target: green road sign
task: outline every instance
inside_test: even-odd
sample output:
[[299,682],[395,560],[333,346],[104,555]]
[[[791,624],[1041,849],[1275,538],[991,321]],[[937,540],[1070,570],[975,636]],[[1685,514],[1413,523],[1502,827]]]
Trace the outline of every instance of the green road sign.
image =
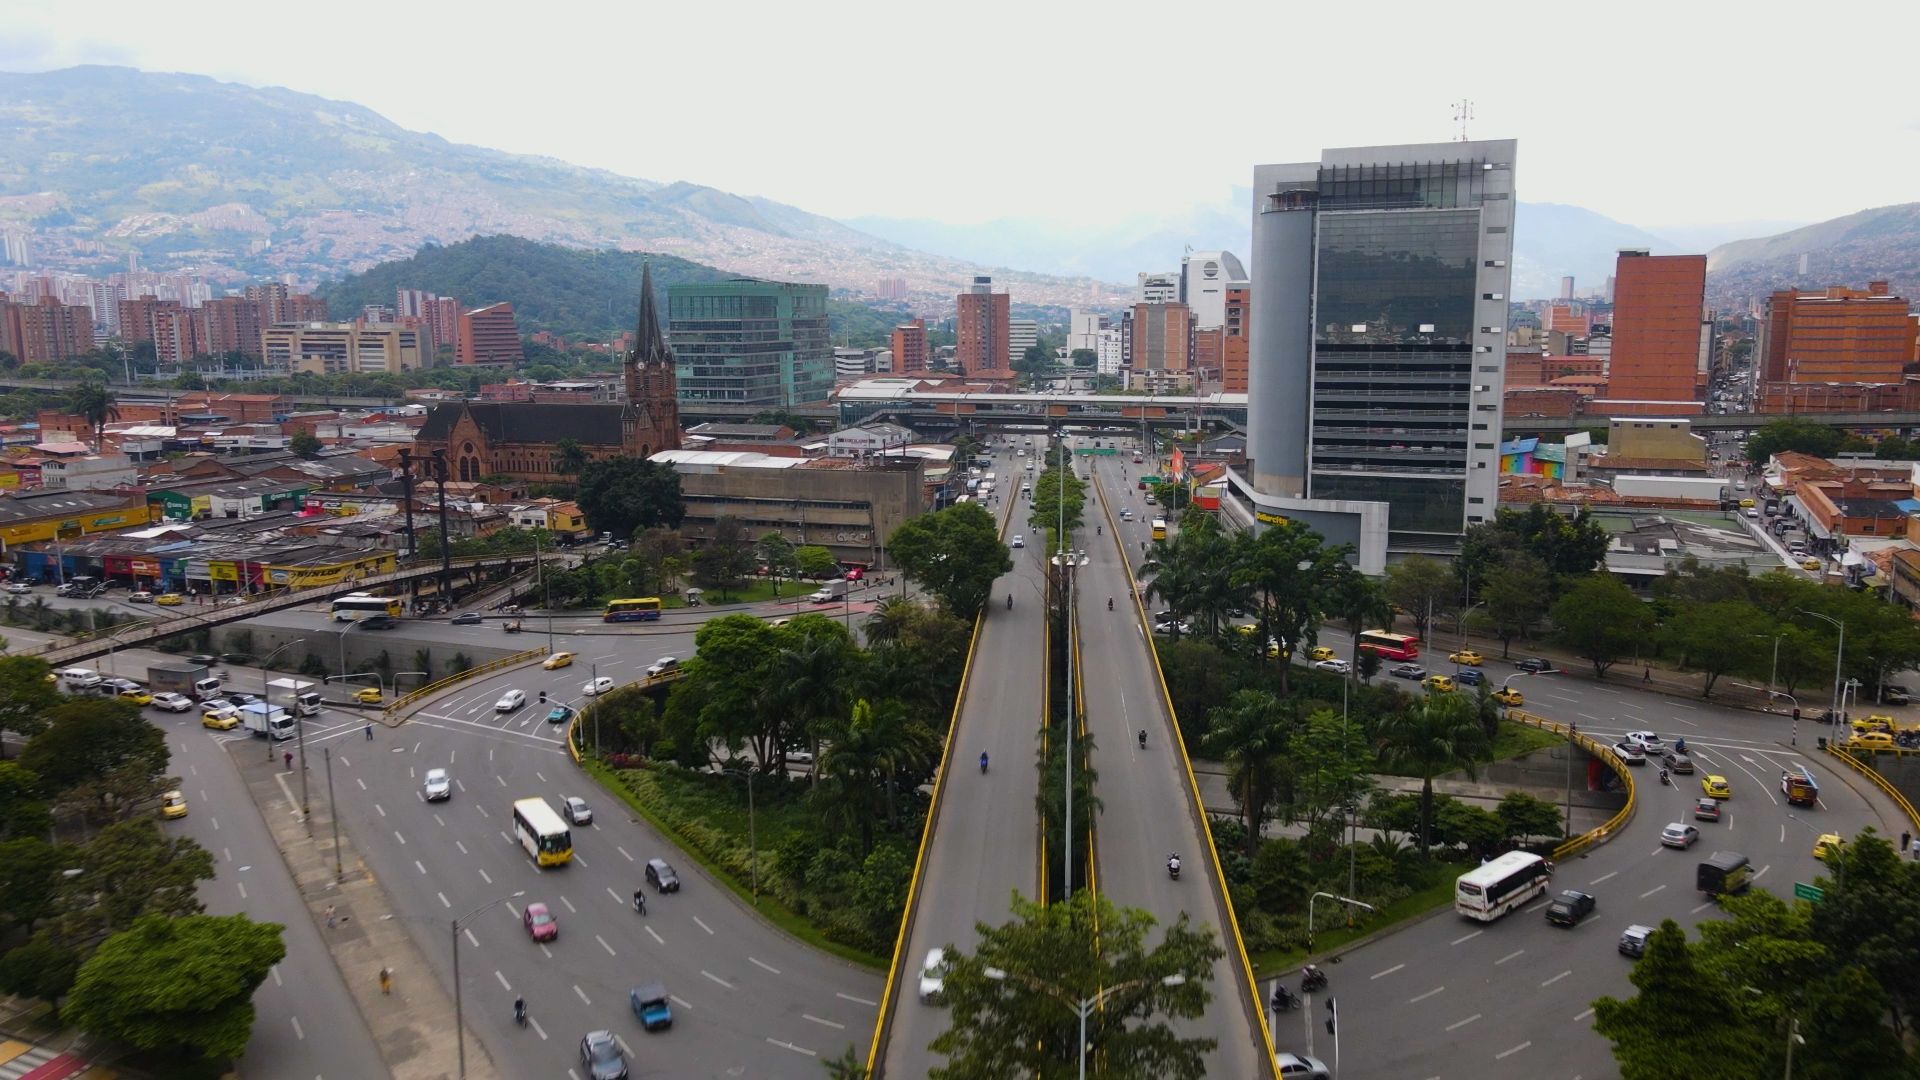
[[1824,899],[1824,889],[1809,884],[1794,882],[1793,893],[1795,898],[1817,903]]

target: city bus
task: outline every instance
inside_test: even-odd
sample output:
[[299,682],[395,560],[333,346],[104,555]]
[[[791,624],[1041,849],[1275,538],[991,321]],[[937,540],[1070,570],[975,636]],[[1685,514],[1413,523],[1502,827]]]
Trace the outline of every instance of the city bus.
[[1378,654],[1383,660],[1410,661],[1419,656],[1419,640],[1416,636],[1398,634],[1383,630],[1368,630],[1360,634],[1356,642],[1357,647]]
[[662,603],[657,596],[645,598],[617,599],[608,603],[603,616],[605,622],[654,621],[661,617]]
[[1166,521],[1161,518],[1156,518],[1151,520],[1151,536],[1154,541],[1164,541],[1167,537],[1167,528]]
[[1516,851],[1507,853],[1459,876],[1456,883],[1455,909],[1457,914],[1483,922],[1490,922],[1547,891],[1553,870],[1552,864],[1536,854]]
[[1794,806],[1813,807],[1817,805],[1819,797],[1819,787],[1811,771],[1804,765],[1796,765],[1781,773],[1781,788],[1789,804]]
[[372,616],[400,617],[403,610],[402,601],[396,597],[384,597],[367,594],[349,594],[332,600],[331,609],[333,619],[342,622],[356,622]]
[[513,803],[513,827],[515,838],[540,867],[563,865],[571,860],[572,851],[569,828],[542,797],[519,799]]

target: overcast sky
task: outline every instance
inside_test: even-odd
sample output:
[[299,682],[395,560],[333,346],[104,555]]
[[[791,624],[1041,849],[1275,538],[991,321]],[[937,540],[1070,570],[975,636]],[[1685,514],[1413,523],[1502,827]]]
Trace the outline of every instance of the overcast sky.
[[1920,99],[1909,80],[1920,5],[1831,6],[1777,3],[1436,4],[1259,2],[784,2],[685,0],[675,3],[332,2],[318,5],[92,0],[84,6],[0,0],[0,70],[29,71],[93,62],[197,73],[362,103],[410,129],[660,180],[688,180],[840,217],[876,214],[964,222],[1032,216],[1085,225],[1226,198],[1258,162],[1314,159],[1323,146],[1447,140],[1456,134],[1450,102],[1474,101],[1473,136],[1518,138],[1521,198],[1575,204],[1642,227],[1830,217],[1920,197]]

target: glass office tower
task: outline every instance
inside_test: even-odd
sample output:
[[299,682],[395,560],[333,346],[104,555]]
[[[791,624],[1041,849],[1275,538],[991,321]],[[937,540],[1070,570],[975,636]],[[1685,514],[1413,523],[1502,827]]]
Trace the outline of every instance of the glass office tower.
[[779,407],[825,402],[833,386],[834,370],[827,312],[828,286],[821,284],[798,284],[734,278],[727,281],[671,285],[667,290],[668,336],[675,359],[679,400]]

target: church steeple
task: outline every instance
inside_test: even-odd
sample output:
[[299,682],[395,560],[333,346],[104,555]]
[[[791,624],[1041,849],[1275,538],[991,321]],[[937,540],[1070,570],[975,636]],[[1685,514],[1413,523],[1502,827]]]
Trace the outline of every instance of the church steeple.
[[674,356],[661,329],[650,264],[645,263],[643,270],[633,348],[626,358],[624,373],[629,412],[642,430],[643,456],[656,450],[676,448],[680,445],[677,402],[677,388]]

